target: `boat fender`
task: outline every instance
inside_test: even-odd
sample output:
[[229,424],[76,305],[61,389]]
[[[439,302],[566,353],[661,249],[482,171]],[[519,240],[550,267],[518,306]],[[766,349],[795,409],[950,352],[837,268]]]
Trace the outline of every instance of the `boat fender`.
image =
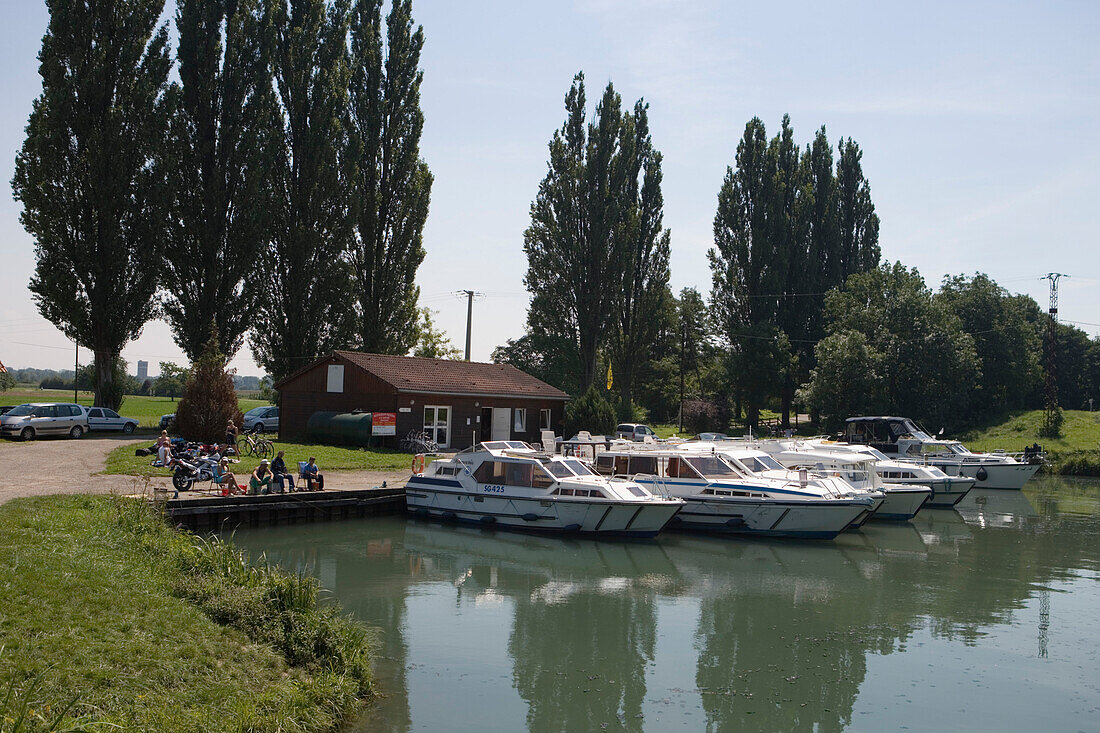
[[442,513],[442,519],[445,521],[453,521],[457,519],[457,517],[455,513],[451,511],[446,511]]
[[423,473],[425,462],[425,456],[421,453],[417,453],[413,459],[411,469],[414,474],[419,474]]
[[735,516],[726,522],[726,526],[732,528],[741,527],[745,526],[745,522],[743,516]]
[[522,515],[522,519],[528,522],[537,521],[539,518],[537,514],[533,513],[526,513]]
[[482,516],[479,521],[485,525],[491,525],[495,524],[497,520],[496,517],[490,516]]
[[980,481],[985,481],[988,477],[988,473],[984,467],[980,467],[976,474],[976,478]]
[[579,532],[582,525],[574,523],[575,524],[570,524],[564,527],[564,531],[569,532]]

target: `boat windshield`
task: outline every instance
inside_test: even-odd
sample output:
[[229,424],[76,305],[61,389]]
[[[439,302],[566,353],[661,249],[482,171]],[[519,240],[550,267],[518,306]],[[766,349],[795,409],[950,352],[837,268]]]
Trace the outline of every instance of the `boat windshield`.
[[967,449],[960,443],[955,442],[946,444],[947,446],[953,453],[961,455],[970,453],[971,452]]
[[734,477],[738,477],[738,473],[726,463],[719,456],[706,456],[704,457],[690,457],[685,459],[687,463],[699,473],[703,478],[710,479],[720,479]]
[[547,461],[543,461],[543,467],[556,478],[567,478],[575,475],[565,463],[567,462],[546,460]]
[[516,441],[506,441],[505,444],[508,449],[517,450],[530,450],[530,446],[524,442]]
[[567,459],[563,462],[570,467],[578,476],[594,475],[599,475],[581,461],[576,459]]
[[769,470],[785,470],[783,466],[773,458],[766,454],[759,454],[761,455],[745,456],[738,459],[745,467],[749,471],[753,473],[758,473]]

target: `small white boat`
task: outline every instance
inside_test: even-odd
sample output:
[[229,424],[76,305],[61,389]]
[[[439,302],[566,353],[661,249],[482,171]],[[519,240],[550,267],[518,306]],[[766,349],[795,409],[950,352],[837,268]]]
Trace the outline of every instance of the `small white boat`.
[[656,536],[684,504],[683,500],[654,494],[647,488],[631,481],[600,476],[579,459],[537,452],[525,443],[517,441],[494,441],[477,444],[460,452],[451,459],[433,461],[424,472],[415,474],[406,483],[407,509],[416,516],[526,531],[588,534],[597,536],[650,537]]
[[851,525],[860,523],[874,512],[877,503],[870,497],[845,496],[809,477],[781,480],[754,475],[713,449],[683,444],[676,448],[616,445],[596,457],[596,467],[600,474],[629,476],[632,480],[657,492],[681,498],[686,503],[669,526],[687,530],[775,537],[832,539]]
[[870,445],[887,455],[906,462],[935,466],[950,476],[963,476],[973,478],[978,488],[1020,489],[1038,471],[1044,461],[1044,455],[1038,445],[1014,455],[999,450],[991,453],[973,453],[958,441],[934,438],[908,417],[854,417],[847,420],[843,438],[846,442]]
[[922,486],[931,489],[932,495],[925,507],[932,508],[951,508],[958,504],[975,484],[975,479],[960,475],[949,476],[934,465],[925,465],[896,460],[874,448],[866,445],[842,443],[824,439],[814,439],[811,443],[835,450],[846,450],[867,455],[875,459],[874,466],[876,472],[882,481],[888,484],[894,482]]
[[901,481],[886,483],[875,468],[875,458],[869,455],[841,449],[833,450],[822,445],[795,440],[762,440],[754,444],[789,469],[812,471],[834,476],[845,481],[856,493],[882,494],[883,500],[873,519],[908,521],[932,498],[932,490],[927,487],[909,484]]

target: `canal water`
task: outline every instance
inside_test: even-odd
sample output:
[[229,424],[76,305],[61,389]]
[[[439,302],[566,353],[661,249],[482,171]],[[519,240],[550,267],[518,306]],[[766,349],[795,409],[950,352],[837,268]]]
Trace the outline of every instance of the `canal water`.
[[670,533],[650,542],[600,542],[468,529],[400,517],[239,531],[235,543],[290,570],[314,574],[347,611],[378,629],[376,671],[383,698],[348,731],[887,731],[1100,731],[1100,480],[1033,479],[1024,491],[972,491],[955,510],[924,510],[908,524],[872,524],[830,542],[729,539]]

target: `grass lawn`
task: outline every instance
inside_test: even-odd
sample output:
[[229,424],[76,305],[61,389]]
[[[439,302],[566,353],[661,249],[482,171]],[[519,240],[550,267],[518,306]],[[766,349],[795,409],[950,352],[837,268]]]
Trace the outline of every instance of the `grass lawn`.
[[[298,461],[305,461],[311,456],[316,457],[320,470],[373,470],[400,471],[411,470],[412,455],[384,449],[371,450],[275,441],[275,450],[285,450],[284,458],[290,470],[294,471]],[[108,454],[104,474],[141,476],[148,475],[167,475],[166,470],[151,466],[152,457],[139,457],[134,455],[134,449],[152,444],[151,439],[148,444],[140,441],[119,446]],[[233,473],[238,475],[250,473],[259,463],[259,457],[241,457],[239,463],[232,466]]]
[[[137,418],[140,428],[158,428],[161,415],[177,412],[178,400],[167,397],[137,396],[126,396],[119,412],[121,416]],[[22,389],[17,388],[0,394],[0,404],[9,405],[16,405],[28,402],[72,402],[73,392],[64,390]],[[238,399],[242,413],[256,407],[270,404],[262,399]],[[78,394],[78,404],[91,406],[94,399],[94,392],[81,390]]]
[[1036,442],[1042,445],[1049,451],[1060,453],[1079,451],[1095,451],[1100,449],[1100,412],[1065,410],[1062,437],[1055,439],[1040,437],[1039,432],[1045,415],[1042,410],[1015,413],[1004,421],[980,430],[974,430],[959,437],[972,451],[985,451],[1001,448],[1010,451],[1018,451]]
[[0,731],[90,730],[161,731],[330,731],[372,693],[366,630],[329,603],[319,606],[315,580],[248,563],[231,546],[174,531],[143,502],[110,497],[54,496],[15,500],[0,506],[0,694]]

